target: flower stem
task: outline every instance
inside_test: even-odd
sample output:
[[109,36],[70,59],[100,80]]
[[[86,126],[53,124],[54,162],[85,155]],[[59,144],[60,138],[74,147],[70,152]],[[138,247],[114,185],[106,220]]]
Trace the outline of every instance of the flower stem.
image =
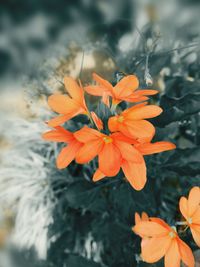
[[183,226],[183,225],[187,225],[187,222],[186,221],[182,221],[180,222],[176,222],[176,225]]
[[112,103],[111,108],[110,109],[112,114],[114,114],[117,106],[117,104]]
[[87,115],[92,125],[95,126],[95,124],[89,111],[88,111]]

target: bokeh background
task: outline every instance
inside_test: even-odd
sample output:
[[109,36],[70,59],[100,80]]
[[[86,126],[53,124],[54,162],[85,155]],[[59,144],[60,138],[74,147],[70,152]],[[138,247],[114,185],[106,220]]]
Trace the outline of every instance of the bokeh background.
[[[145,208],[151,212],[173,221],[176,215],[178,197],[190,188],[191,184],[200,185],[199,174],[200,151],[199,149],[200,109],[200,8],[199,1],[185,0],[150,0],[64,0],[0,0],[0,7],[0,177],[0,267],[51,267],[55,267],[145,266],[138,259],[138,243],[126,227],[130,228],[136,206],[141,211]],[[52,115],[46,103],[47,98],[51,93],[62,90],[62,82],[64,75],[80,78],[84,84],[88,84],[94,71],[113,82],[121,75],[134,73],[138,76],[142,87],[154,88],[160,91],[160,96],[152,101],[160,103],[166,109],[166,113],[155,123],[159,126],[159,137],[177,142],[179,149],[176,155],[159,158],[159,167],[163,176],[161,180],[164,184],[158,186],[158,191],[163,188],[163,195],[159,196],[156,204],[155,196],[148,200],[149,205],[140,206],[133,201],[143,195],[132,194],[127,205],[127,191],[123,186],[114,188],[114,193],[106,199],[97,193],[88,195],[81,191],[91,187],[87,176],[74,165],[67,171],[59,172],[55,167],[55,159],[58,149],[56,145],[44,142],[41,138],[41,134],[46,128],[44,121]],[[110,223],[118,211],[125,211],[125,221],[120,221],[121,228]],[[66,193],[66,179],[73,182],[73,177],[78,177],[76,182],[86,180]],[[170,173],[162,169],[163,160],[167,162],[166,167]],[[107,195],[107,191],[112,185],[106,187],[103,194]],[[182,181],[177,184],[177,179],[182,177]],[[75,190],[85,194],[79,196]],[[148,194],[145,190],[143,200]],[[157,174],[152,166],[152,173]],[[114,243],[117,247],[111,247]],[[112,236],[109,235],[111,228]]]

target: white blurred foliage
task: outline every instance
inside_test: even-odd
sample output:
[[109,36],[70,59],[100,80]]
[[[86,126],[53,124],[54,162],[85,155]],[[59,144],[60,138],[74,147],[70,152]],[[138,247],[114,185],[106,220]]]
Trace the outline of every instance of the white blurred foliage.
[[147,87],[148,86],[153,84],[153,79],[149,71],[149,57],[147,54],[146,59],[146,64],[145,68],[144,79],[146,83]]
[[84,256],[88,258],[88,259],[92,259],[96,262],[101,262],[101,254],[103,250],[103,246],[102,242],[96,242],[93,237],[91,233],[89,233],[87,239],[85,241],[85,255],[82,256]]
[[[54,149],[52,144],[44,142],[41,137],[41,133],[44,131],[43,122],[36,120],[28,121],[24,119],[16,117],[10,117],[6,116],[3,127],[4,133],[10,142],[12,147],[1,155],[0,184],[0,198],[2,206],[11,208],[16,216],[14,229],[11,238],[11,242],[22,248],[28,249],[32,247],[35,247],[39,257],[45,260],[49,244],[48,233],[48,225],[53,222],[52,213],[55,203],[53,192],[50,183],[49,175],[50,169],[44,164],[50,161],[50,154]],[[44,153],[40,153],[43,149]]]

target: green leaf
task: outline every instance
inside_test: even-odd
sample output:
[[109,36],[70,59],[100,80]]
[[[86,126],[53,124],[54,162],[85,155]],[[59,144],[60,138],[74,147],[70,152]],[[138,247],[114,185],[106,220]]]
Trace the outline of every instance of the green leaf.
[[166,95],[162,96],[160,103],[160,105],[163,109],[163,113],[158,117],[152,120],[151,120],[156,126],[163,127],[168,124],[175,121],[179,121],[185,118],[186,116],[194,114],[200,111],[200,104],[199,106],[200,98],[200,93],[190,93],[182,97],[178,98],[173,97],[173,98]]
[[101,265],[100,264],[93,261],[87,259],[81,256],[75,255],[69,255],[66,261],[66,266],[73,267],[101,267]]
[[194,147],[196,148],[177,149],[174,152],[163,165],[162,167],[172,171],[177,172],[184,175],[186,174],[191,175],[196,175],[200,173],[200,147]]
[[101,212],[105,210],[106,203],[104,198],[102,194],[101,187],[100,187],[94,183],[83,180],[83,181],[74,182],[74,183],[69,186],[65,196],[68,202],[69,206],[76,209],[78,208],[82,208],[85,210],[96,211]]

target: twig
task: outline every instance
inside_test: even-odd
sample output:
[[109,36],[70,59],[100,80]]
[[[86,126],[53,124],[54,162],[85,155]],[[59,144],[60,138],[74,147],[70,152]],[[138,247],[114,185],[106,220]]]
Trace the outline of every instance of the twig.
[[200,47],[199,43],[194,43],[196,44],[191,44],[187,46],[183,47],[176,48],[166,51],[158,53],[154,52],[150,53],[152,55],[156,54],[160,56],[170,53],[174,53],[173,52],[189,48],[193,47],[197,46],[195,47]]
[[81,62],[80,70],[79,75],[80,80],[81,78],[81,76],[83,68],[84,61],[85,51],[83,50]]

